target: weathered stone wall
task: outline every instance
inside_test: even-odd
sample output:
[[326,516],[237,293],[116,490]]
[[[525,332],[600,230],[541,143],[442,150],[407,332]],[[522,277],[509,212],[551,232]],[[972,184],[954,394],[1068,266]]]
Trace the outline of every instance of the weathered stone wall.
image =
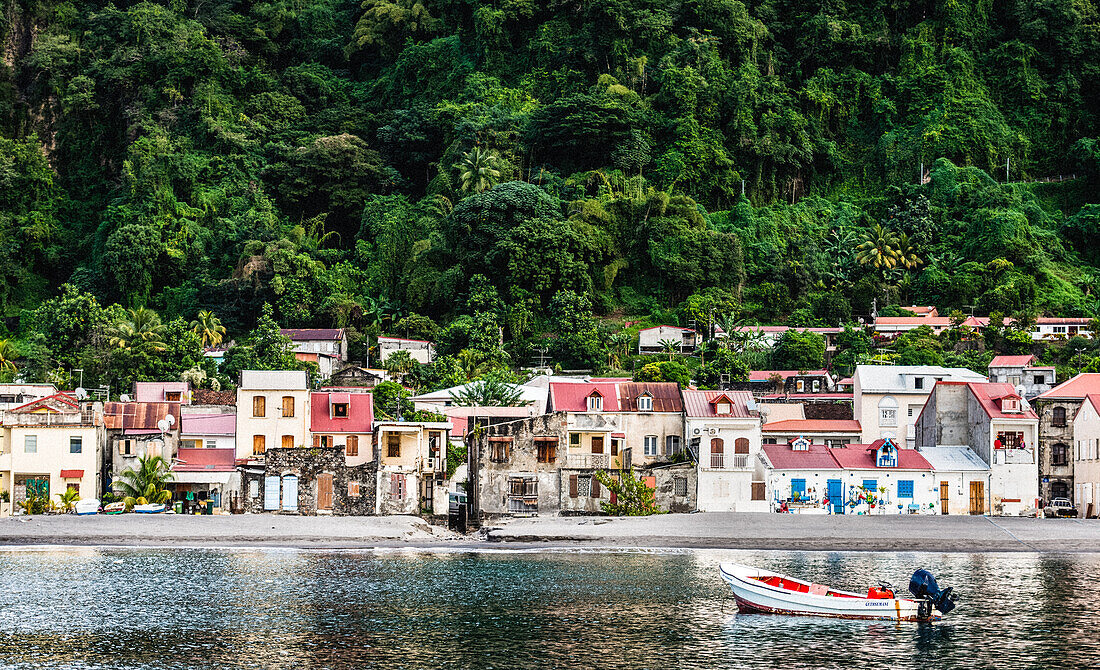
[[[538,514],[557,514],[560,509],[560,482],[559,467],[565,460],[568,448],[568,435],[565,412],[557,412],[489,426],[473,435],[468,442],[469,478],[467,488],[472,519],[489,518],[509,513],[510,479],[514,477],[532,478],[536,482]],[[558,439],[555,460],[549,463],[538,463],[535,437],[553,437]],[[490,460],[490,437],[511,437],[508,459],[500,463]]]
[[[241,496],[248,511],[259,513],[264,512],[264,479],[269,476],[281,477],[290,473],[298,477],[298,514],[307,515],[317,514],[317,475],[324,473],[333,474],[333,496],[331,513],[335,515],[372,515],[376,513],[377,464],[373,462],[350,467],[346,465],[342,446],[327,448],[312,448],[268,449],[265,454],[265,468],[263,472],[241,471]],[[359,496],[349,496],[349,482],[359,482]],[[255,496],[251,495],[250,483],[253,479],[258,482]]]
[[[834,401],[832,402],[803,402],[803,408],[805,419],[826,420],[853,420],[853,406],[851,401]],[[793,396],[791,399],[797,401],[797,396]]]
[[[1074,489],[1074,479],[1073,458],[1075,442],[1074,429],[1074,418],[1080,409],[1081,401],[1071,400],[1035,400],[1032,405],[1039,417],[1038,463],[1039,479],[1039,496],[1048,501],[1054,498],[1053,483],[1063,481],[1072,500]],[[1053,465],[1052,454],[1052,447],[1057,444],[1064,444],[1067,448],[1067,464],[1059,466]],[[1056,407],[1060,407],[1066,410],[1065,426],[1054,426],[1053,414]]]

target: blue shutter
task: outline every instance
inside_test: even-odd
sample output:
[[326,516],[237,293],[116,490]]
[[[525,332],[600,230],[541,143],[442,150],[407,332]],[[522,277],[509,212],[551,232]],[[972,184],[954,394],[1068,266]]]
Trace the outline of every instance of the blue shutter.
[[906,498],[913,499],[913,480],[898,480],[898,498]]
[[297,511],[298,507],[298,477],[294,475],[284,475],[282,482],[282,488],[283,500],[282,509],[286,511]]
[[793,498],[796,493],[801,496],[805,496],[806,486],[806,479],[791,479],[791,494]]
[[264,483],[264,511],[274,511],[279,509],[280,503],[280,478],[277,476],[266,476]]
[[877,479],[864,479],[862,485],[866,491],[875,493],[877,494]]

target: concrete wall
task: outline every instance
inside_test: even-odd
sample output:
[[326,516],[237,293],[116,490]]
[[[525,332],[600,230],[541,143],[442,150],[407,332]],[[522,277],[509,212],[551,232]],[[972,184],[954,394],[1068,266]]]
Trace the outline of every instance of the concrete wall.
[[915,446],[958,445],[969,444],[968,411],[968,400],[971,395],[965,385],[937,385],[916,421],[915,428]]
[[[561,475],[559,470],[568,453],[569,432],[567,428],[566,412],[555,412],[534,417],[491,426],[468,439],[468,480],[467,489],[472,519],[487,518],[509,514],[510,480],[514,478],[526,478],[534,480],[537,493],[537,514],[557,515],[561,507]],[[558,442],[555,462],[538,463],[535,437],[556,437]],[[500,463],[490,460],[490,437],[512,437],[508,461]]]
[[[10,502],[0,505],[0,513],[9,513],[18,509],[15,503],[25,499],[25,487],[17,484],[25,475],[40,475],[49,478],[49,498],[56,503],[58,493],[63,493],[70,483],[79,485],[81,498],[89,499],[98,498],[102,492],[103,443],[105,435],[102,425],[63,425],[11,426],[0,429],[0,434],[4,435],[0,460],[0,490],[10,491]],[[81,437],[81,453],[70,454],[70,441],[72,437]],[[26,453],[25,448],[27,435],[36,437],[36,453]],[[61,478],[61,470],[83,470],[81,478]]]

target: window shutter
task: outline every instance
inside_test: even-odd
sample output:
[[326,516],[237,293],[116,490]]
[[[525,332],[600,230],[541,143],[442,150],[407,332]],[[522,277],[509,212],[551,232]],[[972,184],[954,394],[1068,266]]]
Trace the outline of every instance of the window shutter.
[[399,475],[393,474],[391,477],[391,497],[399,497],[400,493]]
[[666,436],[665,445],[665,455],[669,456],[673,455],[673,436],[669,435],[670,436]]
[[570,498],[578,498],[578,475],[574,474],[570,476],[569,482]]
[[346,456],[358,456],[358,436],[351,435],[347,437],[346,446]]
[[313,448],[320,448],[321,436],[316,434],[312,436],[312,440]]
[[749,454],[749,440],[743,437],[735,439],[735,454]]
[[591,486],[591,496],[594,498],[599,498],[601,494],[600,483],[598,479],[593,475]]

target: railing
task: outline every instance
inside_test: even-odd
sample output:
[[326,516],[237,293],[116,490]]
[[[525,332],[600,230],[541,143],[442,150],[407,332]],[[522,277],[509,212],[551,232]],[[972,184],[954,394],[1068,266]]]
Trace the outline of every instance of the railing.
[[565,459],[565,468],[591,469],[608,469],[610,461],[610,456],[606,454],[568,454]]
[[0,423],[9,426],[49,426],[60,425],[64,426],[79,425],[94,425],[95,415],[91,409],[79,412],[63,413],[43,413],[39,414],[23,413],[0,413]]
[[751,464],[750,455],[746,454],[712,454],[710,465],[711,469],[722,470],[740,470],[749,469]]
[[1035,461],[1034,451],[1031,449],[994,449],[994,462],[1001,464],[1033,464]]

